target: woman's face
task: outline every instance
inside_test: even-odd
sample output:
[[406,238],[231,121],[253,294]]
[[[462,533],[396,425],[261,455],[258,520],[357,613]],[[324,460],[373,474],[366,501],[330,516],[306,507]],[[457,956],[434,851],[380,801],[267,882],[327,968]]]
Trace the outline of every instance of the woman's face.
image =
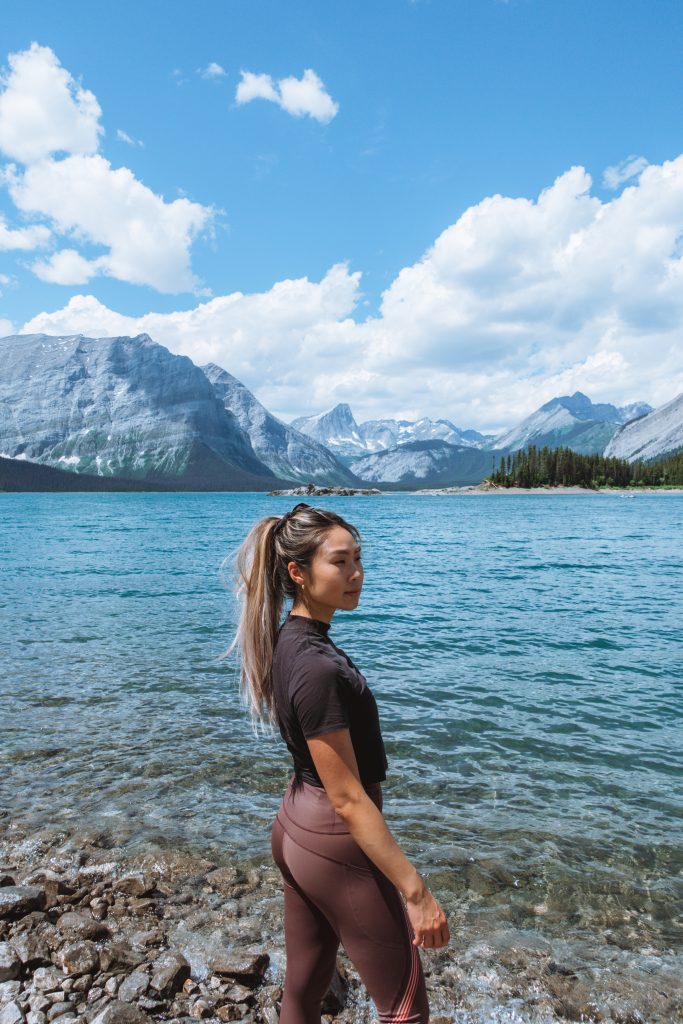
[[305,585],[306,602],[310,605],[319,605],[331,612],[336,609],[351,610],[358,605],[364,574],[361,558],[361,547],[346,528],[336,525],[327,530],[308,570],[300,569]]

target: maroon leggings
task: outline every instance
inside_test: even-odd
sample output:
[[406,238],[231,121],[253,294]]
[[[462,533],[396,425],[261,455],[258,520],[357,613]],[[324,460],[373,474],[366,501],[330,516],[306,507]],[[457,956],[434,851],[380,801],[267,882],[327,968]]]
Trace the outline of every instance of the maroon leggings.
[[[365,854],[335,811],[325,790],[303,781],[294,792],[292,776],[273,823],[271,835],[273,857],[283,876],[286,971],[279,1024],[321,1024],[321,1004],[332,980],[340,940],[376,1007],[381,1024],[429,1024],[429,1007],[419,951],[412,943],[414,935],[400,891]],[[369,797],[382,809],[381,783],[366,786]]]

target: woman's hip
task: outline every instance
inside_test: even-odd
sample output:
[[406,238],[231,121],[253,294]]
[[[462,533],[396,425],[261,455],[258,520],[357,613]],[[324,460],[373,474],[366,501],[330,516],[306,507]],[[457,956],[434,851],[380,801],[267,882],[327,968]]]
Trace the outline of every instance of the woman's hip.
[[[294,789],[294,777],[292,777],[278,809],[273,827],[277,824],[290,840],[302,848],[333,861],[356,867],[361,870],[376,870],[374,865],[353,838],[347,824],[336,812],[324,788],[302,781]],[[365,788],[377,806],[381,809],[381,787],[378,782]],[[277,844],[281,847],[281,839],[278,835]]]

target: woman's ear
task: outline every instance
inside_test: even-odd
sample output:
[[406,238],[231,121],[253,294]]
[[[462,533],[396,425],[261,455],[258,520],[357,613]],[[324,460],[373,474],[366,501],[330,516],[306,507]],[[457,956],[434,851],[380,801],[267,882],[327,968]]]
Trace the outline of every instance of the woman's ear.
[[299,586],[303,585],[305,581],[299,567],[296,562],[290,561],[287,566],[288,571],[292,580]]

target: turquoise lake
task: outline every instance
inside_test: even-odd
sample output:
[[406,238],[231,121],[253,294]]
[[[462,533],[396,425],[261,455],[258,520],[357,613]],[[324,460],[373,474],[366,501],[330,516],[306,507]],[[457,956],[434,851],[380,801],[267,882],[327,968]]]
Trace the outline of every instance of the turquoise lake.
[[[377,699],[389,766],[384,789],[386,819],[395,836],[447,908],[471,929],[507,926],[559,935],[595,948],[607,944],[678,964],[683,947],[683,495],[611,494],[334,497],[310,499],[357,524],[363,536],[365,583],[358,610],[334,615],[330,634],[363,671]],[[219,568],[259,516],[282,513],[299,499],[255,494],[0,494],[2,715],[0,831],[11,821],[54,830],[65,824],[110,830],[126,850],[186,848],[221,862],[233,859],[264,863],[270,859],[270,824],[291,772],[290,756],[278,733],[255,736],[239,696],[236,662],[218,660],[232,640],[236,611],[229,570]]]

